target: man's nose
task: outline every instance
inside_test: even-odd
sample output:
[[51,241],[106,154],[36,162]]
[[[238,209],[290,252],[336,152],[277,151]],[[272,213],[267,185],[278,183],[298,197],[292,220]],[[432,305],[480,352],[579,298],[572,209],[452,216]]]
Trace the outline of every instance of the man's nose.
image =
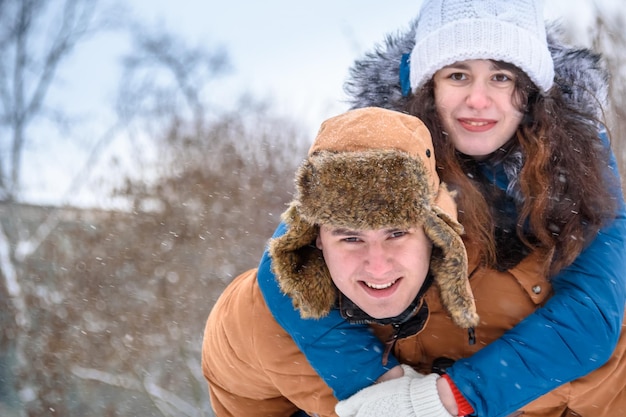
[[373,277],[383,277],[392,270],[392,260],[391,251],[380,244],[370,244],[367,249],[365,261],[365,271]]

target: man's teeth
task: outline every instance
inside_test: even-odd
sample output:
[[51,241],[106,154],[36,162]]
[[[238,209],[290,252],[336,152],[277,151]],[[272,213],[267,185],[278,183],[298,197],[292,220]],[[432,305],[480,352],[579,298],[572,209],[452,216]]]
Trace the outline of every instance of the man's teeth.
[[367,282],[364,283],[370,288],[380,290],[388,288],[392,286],[396,281],[394,281],[389,283],[383,284],[375,284]]

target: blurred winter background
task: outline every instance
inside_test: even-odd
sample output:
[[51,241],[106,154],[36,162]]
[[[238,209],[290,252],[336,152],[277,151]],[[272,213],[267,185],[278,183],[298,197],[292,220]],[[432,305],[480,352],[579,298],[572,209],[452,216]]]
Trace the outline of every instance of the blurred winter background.
[[[211,416],[206,386],[200,371],[199,359],[203,324],[216,298],[234,275],[256,265],[290,195],[293,173],[323,119],[346,110],[342,87],[352,61],[383,41],[385,34],[404,29],[417,13],[420,1],[320,0],[303,4],[287,0],[208,2],[196,0],[5,0],[0,3],[0,264],[0,416]],[[626,119],[626,24],[620,1],[549,0],[545,17],[561,19],[572,42],[602,50],[613,75],[610,86],[613,103],[607,114],[614,133],[614,148],[624,172]]]

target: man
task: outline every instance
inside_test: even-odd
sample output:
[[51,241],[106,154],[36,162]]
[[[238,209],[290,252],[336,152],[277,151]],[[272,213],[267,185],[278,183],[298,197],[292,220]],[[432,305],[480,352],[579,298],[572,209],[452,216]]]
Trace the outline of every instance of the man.
[[[428,308],[421,297],[433,282],[438,285],[443,302],[456,324],[471,330],[478,320],[467,277],[467,256],[460,235],[462,227],[456,220],[456,206],[451,195],[438,179],[430,134],[419,118],[375,107],[350,111],[328,120],[322,126],[308,156],[296,173],[296,195],[282,218],[288,230],[280,230],[269,244],[274,270],[286,297],[290,298],[302,317],[313,320],[324,316],[332,309],[339,309],[344,319],[336,324],[346,329],[342,344],[350,348],[350,326],[368,324],[378,329],[410,329],[408,334],[395,334],[389,339],[388,350],[380,355],[384,362],[396,339],[421,331],[428,317]],[[266,306],[253,269],[239,276],[228,286],[215,305],[207,322],[203,343],[202,368],[209,385],[212,405],[217,416],[290,416],[303,410],[310,415],[333,416],[337,400],[330,389],[310,366],[294,341],[280,326],[281,317],[273,317]],[[402,375],[402,370],[392,362],[389,372],[380,378]],[[423,383],[434,384],[439,376],[431,375]],[[330,350],[343,346],[328,346]]]

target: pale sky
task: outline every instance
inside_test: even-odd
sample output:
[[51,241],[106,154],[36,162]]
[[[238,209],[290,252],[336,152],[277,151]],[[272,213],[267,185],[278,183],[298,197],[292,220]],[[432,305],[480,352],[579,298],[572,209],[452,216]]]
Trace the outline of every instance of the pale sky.
[[[227,104],[245,92],[252,92],[256,97],[270,99],[276,111],[302,121],[310,130],[311,139],[322,121],[347,109],[344,102],[343,83],[354,60],[383,40],[386,34],[405,29],[418,12],[421,0],[319,0],[307,2],[288,0],[269,0],[254,2],[247,0],[135,0],[125,4],[144,22],[184,36],[192,44],[203,44],[208,49],[221,45],[228,51],[234,70],[233,74],[223,79],[215,93],[217,98]],[[102,109],[112,107],[121,55],[129,50],[128,40],[114,36],[104,36],[95,39],[77,52],[59,74],[62,83],[53,100],[64,106],[70,106],[86,120],[96,120],[93,126],[106,125],[110,118]],[[68,156],[68,150],[59,145],[56,156],[51,152],[32,158],[39,171],[31,186],[30,198],[52,203],[79,168],[75,165],[58,162]],[[584,29],[589,0],[547,0],[545,14],[548,19],[560,18],[578,20]],[[89,140],[82,149],[67,143],[77,155],[88,151]],[[53,188],[45,182],[50,178],[56,178]],[[602,4],[618,4],[613,0],[602,0]]]
[[[343,99],[343,84],[353,60],[383,41],[385,35],[407,27],[410,21],[415,17],[422,2],[418,0],[321,0],[306,2],[283,0],[270,0],[259,2],[244,0],[211,1],[199,11],[196,0],[183,0],[176,3],[175,9],[171,8],[172,0],[151,0],[135,2],[137,10],[156,19],[164,19],[168,28],[187,30],[199,39],[205,39],[210,44],[222,44],[229,50],[236,72],[228,81],[227,94],[238,88],[251,90],[262,96],[273,97],[277,106],[309,121],[314,129],[326,118],[346,109]],[[546,0],[545,16],[551,19],[558,15],[568,19],[579,19],[587,14],[584,5],[589,0]]]
[[[236,73],[225,81],[224,96],[231,96],[234,90],[250,90],[262,97],[272,98],[277,108],[306,119],[316,126],[327,117],[344,110],[342,85],[351,64],[355,58],[383,39],[386,33],[406,27],[417,11],[419,1],[395,0],[323,0],[306,2],[279,0],[252,2],[246,0],[214,1],[200,14],[193,6],[198,1],[182,0],[178,8],[167,16],[167,26],[171,28],[179,27],[176,22],[184,22],[185,28],[210,44],[221,44],[229,51]],[[161,0],[150,3],[151,14],[169,8],[170,1]]]

